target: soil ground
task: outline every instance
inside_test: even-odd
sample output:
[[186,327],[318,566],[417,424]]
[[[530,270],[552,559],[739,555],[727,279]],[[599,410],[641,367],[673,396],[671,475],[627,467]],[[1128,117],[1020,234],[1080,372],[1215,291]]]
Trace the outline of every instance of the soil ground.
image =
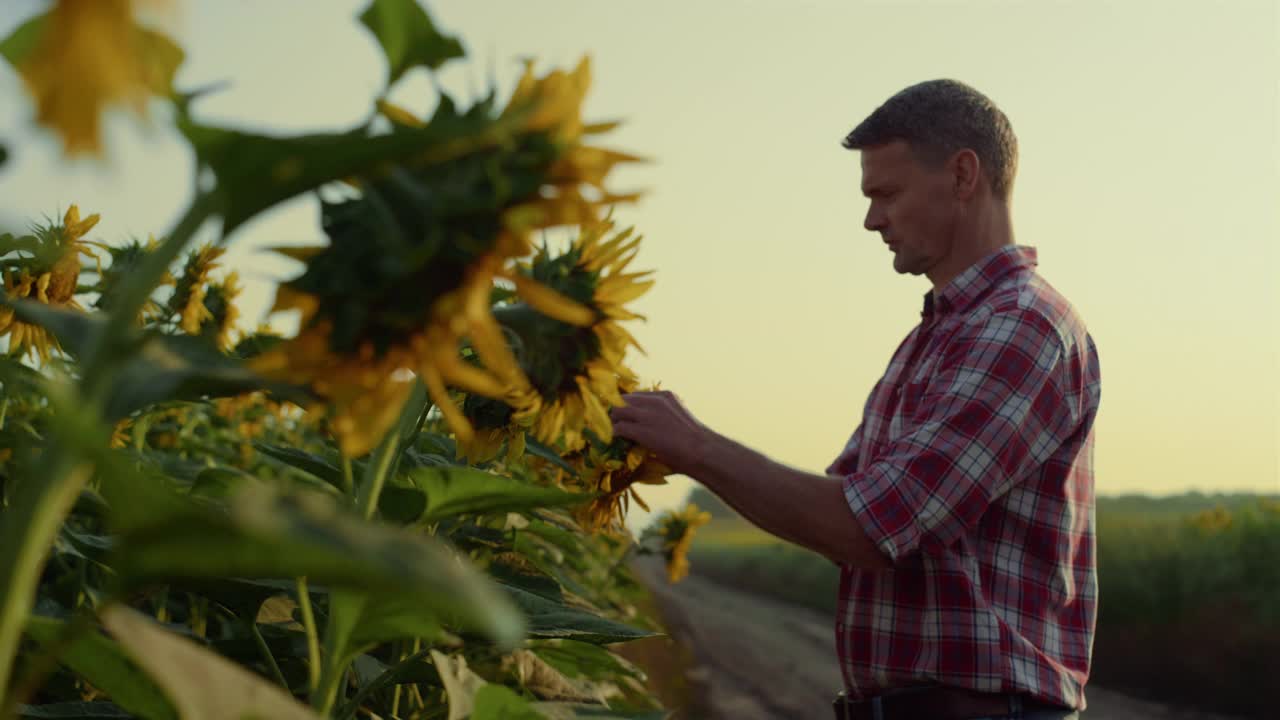
[[[680,685],[682,705],[674,716],[680,720],[757,720],[826,719],[832,717],[830,702],[840,683],[830,619],[811,610],[748,594],[695,575],[673,586],[667,583],[659,560],[645,557],[634,565],[638,576],[648,586],[672,637],[667,646],[674,667],[683,667],[684,678],[663,680],[664,685]],[[1228,716],[1209,714],[1135,698],[1091,684],[1086,689],[1088,708],[1081,716],[1089,720],[1228,720]]]

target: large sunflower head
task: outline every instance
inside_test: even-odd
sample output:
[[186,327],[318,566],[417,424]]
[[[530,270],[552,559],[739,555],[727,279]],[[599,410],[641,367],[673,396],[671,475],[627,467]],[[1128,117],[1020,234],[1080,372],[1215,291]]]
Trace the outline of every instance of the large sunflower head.
[[[476,132],[440,150],[368,176],[348,179],[355,196],[322,204],[322,222],[330,245],[290,253],[307,264],[304,274],[280,287],[274,309],[301,311],[300,335],[254,360],[259,369],[313,385],[331,404],[340,441],[348,453],[369,448],[396,417],[411,374],[419,376],[462,446],[475,441],[474,428],[448,394],[448,387],[501,401],[527,423],[543,402],[519,364],[491,310],[495,277],[510,277],[509,261],[531,252],[526,236],[532,229],[564,223],[534,207],[556,194],[563,183],[553,172],[572,147],[558,124],[527,120],[539,114],[565,115],[560,95],[534,93],[514,103],[521,108],[514,116],[492,116],[491,98],[462,114],[444,101],[429,122],[384,102],[378,107],[392,122],[392,132],[440,123],[452,134],[472,123]],[[578,322],[589,322],[592,312],[527,278],[518,283],[517,294]]]
[[[83,309],[75,297],[81,272],[81,255],[98,260],[83,237],[99,220],[97,213],[81,220],[78,207],[73,204],[66,212],[61,223],[35,228],[34,234],[20,239],[15,257],[2,260],[4,267],[4,289],[7,297],[29,299],[59,308]],[[33,353],[46,362],[50,359],[52,351],[59,347],[56,338],[40,326],[26,323],[16,318],[11,308],[0,306],[0,335],[9,337],[9,354]]]
[[468,399],[467,414],[479,426],[486,429],[509,428],[509,434],[520,435],[527,429],[542,443],[559,443],[566,453],[581,449],[586,443],[586,430],[607,443],[612,440],[612,426],[607,413],[609,407],[622,405],[621,394],[636,386],[636,375],[623,363],[628,346],[640,347],[628,331],[619,324],[623,321],[643,318],[625,306],[652,286],[647,273],[625,273],[641,240],[629,229],[615,233],[610,222],[584,229],[566,252],[553,256],[545,245],[530,262],[509,275],[517,289],[548,288],[590,311],[586,316],[570,317],[542,300],[539,292],[524,292],[522,301],[499,308],[495,314],[516,340],[521,364],[541,399],[539,412],[521,417],[482,398]]

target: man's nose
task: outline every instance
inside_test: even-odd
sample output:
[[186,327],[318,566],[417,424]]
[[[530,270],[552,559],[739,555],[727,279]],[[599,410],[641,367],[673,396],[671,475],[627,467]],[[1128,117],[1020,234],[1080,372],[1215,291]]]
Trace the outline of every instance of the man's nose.
[[884,215],[873,207],[868,209],[867,213],[864,220],[864,228],[869,231],[874,232],[879,232],[886,226]]

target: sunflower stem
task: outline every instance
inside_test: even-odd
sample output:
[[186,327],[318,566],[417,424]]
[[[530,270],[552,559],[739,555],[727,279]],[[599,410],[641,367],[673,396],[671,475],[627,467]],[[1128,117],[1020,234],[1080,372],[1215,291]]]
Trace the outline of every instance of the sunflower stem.
[[257,646],[277,682],[288,692],[289,686],[274,656],[261,633],[255,618],[248,621],[249,628]]
[[354,476],[352,464],[350,457],[343,453],[341,457],[343,489],[344,493],[349,497],[354,493]]
[[296,582],[299,598],[298,602],[303,618],[303,622],[308,644],[308,655],[309,689],[314,693],[318,689],[320,681],[321,655],[315,620],[305,577],[298,577]]
[[46,560],[62,522],[92,473],[93,465],[82,460],[77,452],[61,443],[55,443],[43,453],[45,471],[32,474],[18,484],[0,531],[0,699],[6,698],[18,644],[28,614],[32,609],[37,584]]
[[401,445],[408,446],[409,441],[402,442],[418,424],[419,419],[423,417],[424,407],[428,401],[428,395],[425,384],[417,379],[402,409],[397,424],[386,432],[366,467],[364,476],[359,489],[357,506],[363,517],[367,519],[372,518],[376,511],[379,497],[393,463],[397,465]]

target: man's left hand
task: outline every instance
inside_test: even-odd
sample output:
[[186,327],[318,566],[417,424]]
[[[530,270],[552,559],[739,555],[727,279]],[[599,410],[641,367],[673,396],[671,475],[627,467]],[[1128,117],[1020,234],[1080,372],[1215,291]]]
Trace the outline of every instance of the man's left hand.
[[625,406],[612,408],[609,412],[615,435],[629,439],[654,453],[658,460],[677,473],[693,476],[696,466],[713,434],[687,410],[676,395],[669,391],[630,392],[622,396]]

